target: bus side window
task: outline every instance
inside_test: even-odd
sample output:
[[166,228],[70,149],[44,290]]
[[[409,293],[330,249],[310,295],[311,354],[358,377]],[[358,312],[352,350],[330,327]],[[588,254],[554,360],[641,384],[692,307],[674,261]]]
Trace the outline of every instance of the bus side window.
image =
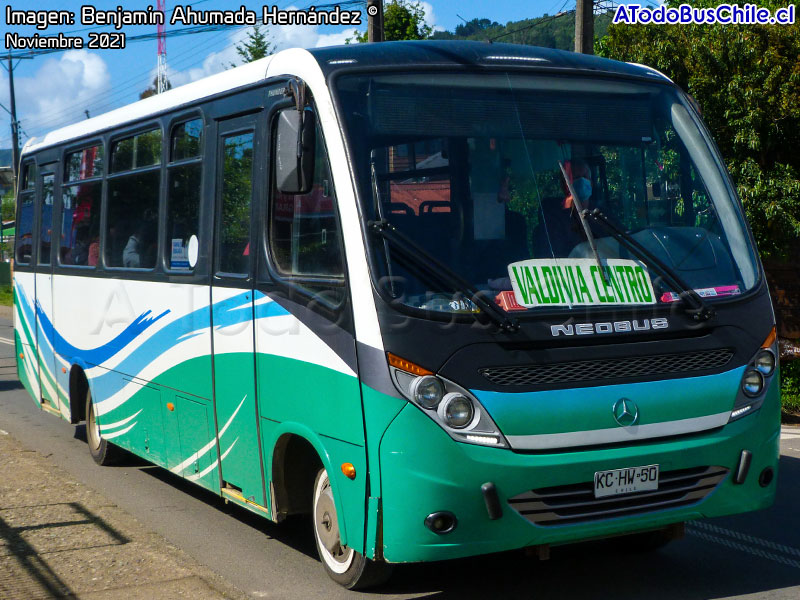
[[35,198],[35,184],[37,171],[35,163],[31,162],[23,166],[23,176],[19,196],[19,214],[15,233],[16,241],[15,261],[19,264],[30,264],[33,245],[33,229]]
[[218,254],[218,272],[230,274],[248,274],[250,270],[250,232],[254,138],[254,133],[248,132],[224,138],[222,174],[222,200]]
[[108,180],[108,210],[104,251],[106,266],[116,267],[152,269],[156,265],[161,155],[162,137],[160,129],[155,129],[115,141],[111,151],[111,173]]
[[65,176],[62,188],[62,225],[59,257],[61,265],[97,266],[99,255],[100,211],[103,168],[103,145],[97,145],[68,154],[65,163]]
[[200,194],[202,175],[202,141],[203,123],[202,119],[194,119],[176,125],[172,130],[170,142],[170,154],[168,167],[166,239],[167,269],[188,272],[192,270],[188,256],[188,246],[190,238],[199,235]]
[[38,264],[43,265],[50,265],[51,260],[50,256],[51,252],[53,216],[54,192],[54,176],[51,172],[42,176],[42,180],[41,220],[40,227]]
[[316,126],[314,175],[311,190],[306,194],[284,194],[278,191],[273,177],[269,216],[269,244],[273,263],[279,274],[313,292],[325,289],[331,289],[332,279],[344,280],[344,266],[341,234],[337,216],[337,209],[327,154],[319,125]]

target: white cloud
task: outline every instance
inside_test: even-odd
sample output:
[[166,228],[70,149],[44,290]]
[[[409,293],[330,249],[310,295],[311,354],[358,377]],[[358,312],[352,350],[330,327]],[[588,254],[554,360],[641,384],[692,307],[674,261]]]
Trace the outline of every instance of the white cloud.
[[[310,48],[344,44],[347,39],[353,37],[355,30],[333,31],[331,27],[292,25],[284,26],[269,26],[261,29],[266,31],[269,40],[276,52],[284,49],[297,47],[304,48]],[[236,46],[246,39],[252,28],[244,28],[235,31],[225,39],[226,46],[222,49],[207,55],[200,66],[179,71],[169,70],[168,77],[173,86],[176,87],[222,71],[230,67],[231,63],[240,64],[241,60],[236,51]],[[297,7],[289,7],[285,10],[295,10]]]
[[425,23],[433,28],[434,31],[443,31],[446,29],[442,26],[437,24],[433,6],[429,2],[420,1],[419,3],[421,7],[424,11],[425,19]]
[[[49,131],[85,118],[84,111],[97,101],[98,95],[109,91],[111,87],[111,79],[106,63],[99,55],[83,50],[72,50],[64,53],[58,58],[47,59],[31,77],[15,76],[15,89],[17,112],[23,130],[30,136],[43,135]],[[4,105],[8,100],[7,79],[2,84]]]

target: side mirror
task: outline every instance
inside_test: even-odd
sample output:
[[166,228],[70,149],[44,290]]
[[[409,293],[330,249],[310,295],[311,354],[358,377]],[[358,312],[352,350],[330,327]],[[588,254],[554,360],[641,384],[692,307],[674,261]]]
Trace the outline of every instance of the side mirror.
[[315,144],[315,114],[311,111],[299,111],[292,109],[287,109],[279,112],[276,130],[275,157],[275,176],[276,186],[279,192],[287,194],[305,194],[311,190],[314,172]]

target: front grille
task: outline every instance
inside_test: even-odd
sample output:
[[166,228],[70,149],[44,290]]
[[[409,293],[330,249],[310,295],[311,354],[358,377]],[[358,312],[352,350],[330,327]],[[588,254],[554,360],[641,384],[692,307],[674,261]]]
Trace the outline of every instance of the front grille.
[[516,496],[508,500],[510,506],[532,523],[543,526],[572,524],[641,514],[653,511],[683,507],[699,502],[714,490],[725,478],[729,471],[725,467],[709,466],[661,472],[659,476],[659,486],[657,490],[599,498],[594,497],[594,483],[590,482],[537,489]]
[[734,355],[734,351],[730,349],[715,349],[694,352],[645,356],[634,356],[621,358],[577,361],[557,363],[485,368],[480,369],[480,373],[493,384],[503,386],[522,386],[579,382],[652,376],[718,369],[726,365]]

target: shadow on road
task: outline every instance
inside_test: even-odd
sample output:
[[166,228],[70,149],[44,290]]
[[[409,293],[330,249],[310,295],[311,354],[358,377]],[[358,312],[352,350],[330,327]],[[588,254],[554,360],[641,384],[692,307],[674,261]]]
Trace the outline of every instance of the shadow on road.
[[[553,548],[550,561],[540,562],[519,551],[448,561],[397,566],[390,582],[379,590],[371,592],[371,596],[399,595],[423,598],[547,598],[592,599],[613,597],[617,600],[661,599],[702,600],[763,592],[800,586],[800,522],[788,523],[800,494],[800,459],[782,456],[777,501],[773,507],[765,511],[687,524],[687,537],[659,551],[643,554],[625,553],[619,540],[606,540]],[[293,518],[279,526],[235,505],[225,505],[221,498],[163,469],[150,467],[138,458],[132,457],[126,466],[142,466],[148,474],[230,515],[243,523],[307,556],[317,559],[309,519]]]
[[[0,546],[5,551],[0,553],[2,568],[0,572],[0,596],[5,600],[25,600],[46,594],[50,597],[72,597],[73,592],[50,566],[46,559],[47,555],[69,551],[84,551],[97,552],[108,546],[127,544],[130,540],[81,504],[76,502],[0,507]],[[57,534],[58,527],[70,533]],[[24,521],[27,525],[14,525]]]

